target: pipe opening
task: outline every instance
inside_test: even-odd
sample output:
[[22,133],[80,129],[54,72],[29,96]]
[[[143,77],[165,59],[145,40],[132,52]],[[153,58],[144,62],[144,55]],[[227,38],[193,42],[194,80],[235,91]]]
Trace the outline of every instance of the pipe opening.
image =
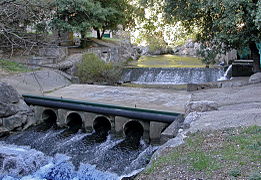
[[105,118],[107,117],[101,116],[99,117],[98,117],[94,120],[93,125],[93,129],[94,129],[96,133],[101,133],[105,132],[108,133],[111,129],[111,124],[109,120],[110,119]]
[[68,131],[67,132],[71,133],[71,134],[73,133],[77,133],[81,128],[82,130],[82,124],[83,124],[81,116],[77,113],[71,113],[67,116],[66,120],[68,128]]
[[97,117],[94,121],[93,124],[93,128],[95,131],[95,136],[96,142],[100,143],[106,140],[110,130],[111,130],[111,124],[109,119],[103,116],[99,116],[101,117]]
[[124,127],[124,131],[125,135],[127,138],[134,137],[138,138],[140,139],[143,135],[144,130],[143,127],[140,122],[136,121],[130,121],[126,123]]
[[40,131],[44,131],[49,129],[53,127],[55,127],[53,128],[57,127],[56,120],[57,122],[57,116],[55,112],[53,110],[47,109],[48,110],[44,110],[42,114],[42,119],[43,123],[39,126],[38,130]]
[[124,129],[125,139],[120,145],[122,147],[128,148],[131,149],[138,149],[140,145],[140,142],[142,135],[143,137],[144,129],[140,122],[136,121],[129,121],[124,125]]

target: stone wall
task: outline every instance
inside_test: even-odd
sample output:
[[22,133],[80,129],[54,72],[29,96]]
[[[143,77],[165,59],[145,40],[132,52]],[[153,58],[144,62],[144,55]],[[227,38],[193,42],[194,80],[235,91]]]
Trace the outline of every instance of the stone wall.
[[34,65],[41,65],[52,64],[56,64],[64,60],[68,55],[68,48],[66,47],[61,47],[55,46],[53,47],[44,47],[40,49],[39,50],[38,54],[30,59],[29,60],[29,64]]
[[112,62],[116,63],[125,62],[130,59],[132,59],[136,60],[139,58],[139,54],[137,49],[132,45],[128,42],[125,42],[123,41],[117,44],[108,44],[107,46],[93,47],[88,49],[87,52],[93,53],[100,57],[100,58],[106,62]]
[[12,131],[22,130],[28,127],[34,123],[34,118],[33,111],[26,104],[23,100],[22,98],[14,88],[6,83],[2,82],[0,82],[0,100],[1,98],[0,105],[0,137],[5,135]]

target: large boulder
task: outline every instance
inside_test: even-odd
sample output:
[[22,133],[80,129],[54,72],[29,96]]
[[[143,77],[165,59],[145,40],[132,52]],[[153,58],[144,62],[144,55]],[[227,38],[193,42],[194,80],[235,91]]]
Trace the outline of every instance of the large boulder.
[[259,73],[256,73],[251,76],[250,75],[249,82],[249,83],[253,83],[252,84],[256,83],[260,83],[261,81],[261,72],[257,72]]
[[32,109],[28,106],[26,104],[23,100],[22,98],[14,88],[6,83],[2,82],[0,82],[0,100],[1,98],[0,107],[0,136],[4,135],[7,131],[20,130],[21,130],[33,124],[34,122],[34,118]]
[[188,103],[185,106],[185,111],[186,115],[187,115],[192,112],[204,112],[209,111],[218,110],[218,104],[216,102],[212,101],[192,101]]

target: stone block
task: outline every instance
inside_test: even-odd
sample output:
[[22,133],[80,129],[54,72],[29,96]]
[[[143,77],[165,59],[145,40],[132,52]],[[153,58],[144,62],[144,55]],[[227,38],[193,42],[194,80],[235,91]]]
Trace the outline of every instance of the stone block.
[[39,51],[39,56],[46,57],[50,58],[50,57],[55,59],[57,64],[57,62],[59,62],[64,59],[68,56],[68,48],[66,47],[44,47],[46,48],[41,48]]
[[232,66],[232,77],[250,76],[253,74],[253,65],[248,63],[233,63]]
[[161,138],[160,140],[161,144],[165,143],[166,142],[170,139],[176,137],[182,124],[184,120],[184,118],[182,114],[181,116],[177,117],[177,119],[170,124],[161,134]]
[[117,116],[115,116],[115,132],[121,135],[123,135],[123,132],[124,124],[128,122],[129,120],[129,118]]
[[33,58],[29,59],[29,64],[32,65],[40,65],[51,64],[55,63],[55,58],[43,57],[31,57]]
[[158,144],[160,143],[161,135],[162,131],[169,125],[168,123],[158,122],[151,121],[150,124],[149,137],[152,144]]

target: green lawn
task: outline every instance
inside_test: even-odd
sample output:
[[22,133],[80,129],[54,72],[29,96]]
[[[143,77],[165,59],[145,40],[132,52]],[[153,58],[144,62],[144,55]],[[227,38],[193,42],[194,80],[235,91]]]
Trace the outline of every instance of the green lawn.
[[173,173],[172,178],[181,171],[185,177],[193,178],[214,179],[236,179],[257,180],[261,180],[261,127],[257,126],[251,126],[253,127],[241,128],[237,128],[208,132],[191,134],[186,140],[186,143],[176,148],[173,148],[162,157],[152,163],[151,167],[142,174],[143,178],[155,176],[163,172],[167,173],[166,168],[171,169],[171,173]]
[[0,60],[0,69],[1,69],[8,72],[27,72],[29,71],[28,68],[23,65],[16,62],[14,62],[6,60]]

